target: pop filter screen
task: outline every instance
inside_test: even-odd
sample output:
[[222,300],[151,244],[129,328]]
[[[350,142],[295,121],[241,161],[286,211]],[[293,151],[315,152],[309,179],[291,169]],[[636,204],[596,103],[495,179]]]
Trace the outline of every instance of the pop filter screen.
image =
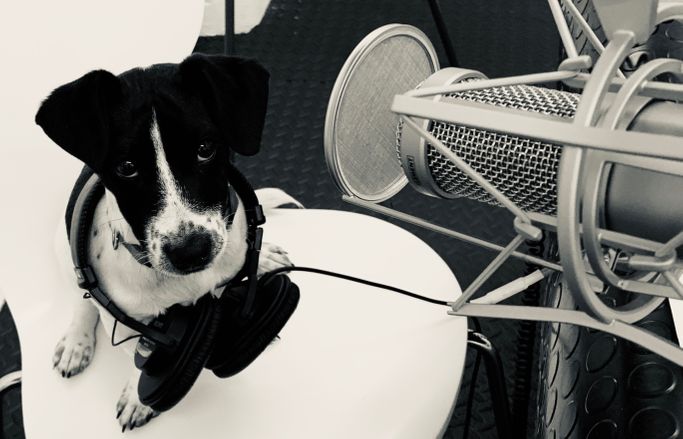
[[425,34],[416,28],[408,25],[392,24],[377,29],[364,38],[353,51],[343,66],[332,91],[326,114],[324,139],[326,160],[330,171],[342,192],[367,201],[378,202],[388,199],[402,189],[407,182],[396,152],[396,128],[399,117],[390,110],[394,96],[416,88],[422,81],[438,69],[438,61],[435,50]]

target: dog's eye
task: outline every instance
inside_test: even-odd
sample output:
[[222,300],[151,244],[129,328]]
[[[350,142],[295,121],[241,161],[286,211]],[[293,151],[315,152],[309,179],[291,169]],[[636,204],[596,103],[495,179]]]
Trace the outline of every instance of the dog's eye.
[[116,172],[119,177],[126,178],[132,178],[137,176],[138,174],[137,168],[133,162],[127,160],[120,163],[116,166]]
[[197,150],[197,159],[200,164],[205,163],[211,160],[215,156],[216,150],[215,145],[209,142],[205,142],[200,144]]

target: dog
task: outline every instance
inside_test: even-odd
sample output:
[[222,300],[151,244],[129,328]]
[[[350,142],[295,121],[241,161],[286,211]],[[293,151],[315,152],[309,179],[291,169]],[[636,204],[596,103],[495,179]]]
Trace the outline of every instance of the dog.
[[[269,74],[258,62],[240,58],[194,54],[178,64],[161,64],[129,70],[117,76],[104,70],[96,70],[56,89],[42,103],[36,115],[36,122],[55,143],[82,162],[99,176],[105,187],[105,195],[97,206],[90,231],[89,259],[102,287],[118,307],[138,321],[147,322],[175,304],[191,304],[237,274],[244,262],[247,247],[245,213],[240,202],[233,215],[226,216],[228,194],[227,165],[235,154],[249,156],[258,153],[266,114]],[[83,371],[91,362],[95,344],[95,329],[99,320],[112,322],[112,318],[90,300],[83,300],[76,308],[71,325],[56,346],[53,359],[54,367],[63,377],[69,378]],[[135,368],[117,403],[117,417],[123,431],[144,425],[159,413],[141,403],[137,394],[138,372]],[[259,261],[258,275],[291,264],[286,252],[277,245],[264,243]],[[290,202],[301,205],[278,189],[271,189],[261,194],[264,208]],[[125,250],[119,241],[140,247],[140,256]],[[136,262],[136,257],[144,258],[149,267]]]

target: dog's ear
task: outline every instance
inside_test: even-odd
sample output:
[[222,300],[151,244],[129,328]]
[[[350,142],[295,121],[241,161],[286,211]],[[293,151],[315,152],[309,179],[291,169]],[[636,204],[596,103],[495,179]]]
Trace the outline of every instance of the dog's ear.
[[122,101],[123,95],[121,84],[118,78],[111,73],[103,70],[95,70],[74,81],[59,87],[42,103],[35,117],[35,121],[55,143],[96,171],[100,170],[109,146],[112,113]]
[[178,68],[181,80],[187,88],[198,93],[218,128],[222,130],[232,149],[243,155],[254,155],[259,151],[267,107],[269,74],[258,62],[241,58],[195,54],[185,59]]

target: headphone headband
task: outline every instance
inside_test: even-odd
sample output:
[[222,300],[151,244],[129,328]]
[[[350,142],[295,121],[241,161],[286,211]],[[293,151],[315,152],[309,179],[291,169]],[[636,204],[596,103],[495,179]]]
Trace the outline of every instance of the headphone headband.
[[[98,281],[88,259],[89,229],[92,222],[97,204],[104,193],[104,186],[97,175],[93,173],[84,184],[76,200],[71,220],[69,237],[72,259],[79,287],[88,291],[84,297],[92,297],[118,321],[148,338],[165,346],[172,346],[175,342],[165,334],[132,318],[119,308],[99,286]],[[230,162],[228,168],[229,180],[244,205],[245,214],[247,219],[247,240],[249,245],[244,265],[233,279],[221,288],[248,277],[249,286],[241,314],[245,318],[252,314],[257,281],[256,277],[262,238],[262,230],[259,226],[265,223],[265,216],[253,189],[247,180]]]

